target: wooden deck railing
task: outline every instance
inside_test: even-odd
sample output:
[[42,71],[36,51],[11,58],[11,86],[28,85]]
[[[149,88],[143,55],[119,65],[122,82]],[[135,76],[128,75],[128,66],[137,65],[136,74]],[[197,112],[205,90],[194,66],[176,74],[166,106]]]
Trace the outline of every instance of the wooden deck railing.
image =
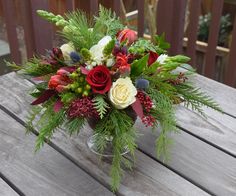
[[[91,14],[97,14],[99,3],[115,11],[119,16],[121,12],[121,4],[120,0],[42,0],[38,1],[34,0],[25,0],[20,2],[20,11],[22,18],[22,23],[25,34],[25,40],[27,51],[27,56],[30,57],[35,53],[44,53],[45,49],[51,49],[54,31],[53,26],[37,17],[35,11],[38,9],[43,9],[58,12],[58,6],[60,5],[61,12],[68,10],[81,9]],[[167,40],[172,44],[169,53],[173,55],[178,53],[182,53],[184,33],[185,16],[187,0],[158,0],[157,15],[157,33],[165,32]],[[224,0],[212,0],[212,20],[210,26],[210,31],[203,73],[208,77],[215,79],[216,61],[216,49],[218,38],[218,34],[220,26],[220,17],[222,14]],[[186,54],[192,58],[191,63],[194,67],[198,67],[196,63],[196,46],[198,22],[198,18],[200,14],[201,4],[201,0],[190,0],[189,13],[190,11],[189,22],[186,35],[187,39]],[[19,46],[17,38],[16,27],[14,0],[2,0],[2,4],[5,18],[12,59],[18,63],[21,61],[20,57]],[[225,69],[224,82],[229,85],[236,86],[236,21],[235,19],[234,24],[233,36],[228,63]],[[144,6],[145,0],[137,0],[138,16],[137,29],[139,37],[143,37],[145,28],[144,17]]]

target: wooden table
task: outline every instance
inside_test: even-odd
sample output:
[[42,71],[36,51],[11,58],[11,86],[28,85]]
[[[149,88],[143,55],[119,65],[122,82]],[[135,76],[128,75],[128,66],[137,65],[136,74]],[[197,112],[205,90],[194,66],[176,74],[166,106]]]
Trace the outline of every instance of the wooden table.
[[[136,126],[143,134],[138,141],[139,147],[136,153],[136,161],[133,171],[125,171],[119,191],[115,194],[132,196],[155,195],[192,195],[220,195],[225,196],[236,195],[236,90],[232,88],[198,75],[192,80],[202,89],[217,100],[224,110],[225,114],[218,113],[210,109],[204,109],[208,118],[206,119],[180,105],[176,107],[176,113],[180,134],[171,135],[175,141],[173,146],[170,150],[171,154],[171,160],[164,164],[155,157],[154,142],[160,131],[153,132],[142,126],[137,121]],[[110,159],[99,161],[98,157],[91,152],[86,145],[86,140],[92,133],[90,129],[86,128],[80,132],[79,136],[70,137],[65,131],[59,129],[49,144],[45,144],[44,148],[34,155],[34,147],[37,131],[30,135],[25,135],[25,122],[32,98],[27,95],[33,84],[29,81],[21,78],[13,72],[0,77],[0,196],[21,195],[36,196],[43,195],[52,196],[71,195],[75,196],[106,195],[113,195],[109,187],[109,177]]]

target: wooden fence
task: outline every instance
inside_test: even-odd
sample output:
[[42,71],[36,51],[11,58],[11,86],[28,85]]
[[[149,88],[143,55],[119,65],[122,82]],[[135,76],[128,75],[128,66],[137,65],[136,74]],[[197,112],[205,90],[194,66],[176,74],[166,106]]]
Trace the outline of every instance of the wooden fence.
[[[20,15],[22,18],[22,24],[25,34],[25,40],[27,52],[27,56],[31,58],[34,53],[44,53],[45,49],[49,49],[52,48],[54,30],[52,26],[38,17],[36,15],[36,9],[43,9],[62,13],[67,10],[81,9],[91,14],[97,14],[99,3],[115,11],[119,16],[121,12],[121,4],[120,0],[39,0],[25,0],[20,2]],[[165,32],[167,40],[171,43],[172,48],[168,51],[172,55],[184,52],[183,48],[184,28],[187,0],[158,0],[157,9],[157,33],[160,34]],[[220,25],[220,18],[222,14],[224,0],[213,0],[211,8],[212,16],[212,20],[210,26],[209,38],[208,42],[203,70],[203,74],[209,78],[216,79],[216,50],[218,38],[218,34]],[[196,60],[196,48],[198,21],[201,7],[201,0],[190,0],[189,13],[189,23],[185,40],[186,49],[185,51],[187,55],[191,57],[191,64],[195,67],[197,67]],[[20,63],[21,59],[17,37],[16,26],[16,12],[14,2],[14,0],[2,0],[2,4],[5,18],[12,59],[18,63]],[[224,83],[232,86],[236,86],[236,20],[234,20],[234,29],[232,35],[232,41],[227,65],[224,71]],[[145,0],[137,0],[138,18],[137,26],[138,36],[141,37],[144,35],[145,26],[144,7]]]

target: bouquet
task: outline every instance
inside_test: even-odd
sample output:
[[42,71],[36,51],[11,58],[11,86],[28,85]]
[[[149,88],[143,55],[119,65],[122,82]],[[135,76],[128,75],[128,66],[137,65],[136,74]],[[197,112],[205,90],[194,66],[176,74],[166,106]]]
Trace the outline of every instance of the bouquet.
[[136,36],[136,32],[124,27],[114,13],[100,6],[99,15],[89,20],[84,13],[79,11],[68,13],[64,17],[41,10],[36,11],[40,16],[58,27],[60,33],[65,43],[59,47],[55,47],[44,56],[35,56],[23,65],[19,66],[13,63],[10,65],[37,82],[31,94],[36,99],[30,104],[34,106],[30,114],[28,124],[29,130],[34,126],[40,127],[36,143],[36,150],[40,149],[46,141],[50,139],[57,128],[64,127],[70,134],[78,133],[81,128],[88,123],[92,128],[95,134],[90,141],[92,147],[98,154],[102,154],[109,148],[112,157],[111,172],[111,186],[114,191],[118,189],[122,174],[122,164],[131,168],[131,163],[121,155],[128,151],[133,157],[137,146],[136,141],[138,134],[133,126],[137,118],[147,127],[161,127],[161,132],[156,141],[156,147],[157,155],[166,154],[169,142],[168,133],[177,130],[174,109],[174,105],[181,103],[204,115],[202,105],[221,111],[220,107],[208,96],[187,80],[195,72],[187,63],[190,59],[184,55],[168,56],[167,51],[169,44],[165,42],[164,35],[154,36],[154,42]]

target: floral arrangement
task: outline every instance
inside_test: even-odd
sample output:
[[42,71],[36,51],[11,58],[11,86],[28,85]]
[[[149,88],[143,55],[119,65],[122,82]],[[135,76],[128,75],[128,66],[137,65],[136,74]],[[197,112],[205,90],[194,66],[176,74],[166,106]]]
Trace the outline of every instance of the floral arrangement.
[[88,122],[96,134],[94,138],[98,152],[103,152],[106,148],[109,136],[112,146],[111,186],[114,191],[119,187],[122,174],[122,164],[131,168],[131,163],[121,155],[125,147],[133,157],[137,147],[136,140],[138,135],[137,131],[133,128],[136,118],[140,118],[143,124],[154,129],[159,125],[162,131],[156,141],[157,156],[166,155],[169,142],[168,132],[176,132],[176,123],[174,109],[174,105],[181,103],[204,115],[202,105],[221,111],[220,107],[208,96],[190,83],[187,79],[195,72],[187,63],[190,59],[184,55],[168,56],[166,51],[170,45],[164,41],[164,35],[156,36],[154,42],[142,38],[138,38],[135,31],[125,28],[116,16],[110,11],[100,7],[99,15],[92,20],[88,20],[83,12],[78,11],[66,14],[64,17],[40,10],[36,12],[43,18],[55,24],[66,43],[49,51],[46,56],[36,56],[20,67],[14,63],[10,65],[25,75],[29,76],[36,81],[34,88],[31,94],[35,99],[32,103],[33,107],[30,113],[28,123],[29,131],[35,126],[40,127],[35,149],[40,150],[46,140],[50,140],[56,128],[63,127],[71,134],[76,133]]

